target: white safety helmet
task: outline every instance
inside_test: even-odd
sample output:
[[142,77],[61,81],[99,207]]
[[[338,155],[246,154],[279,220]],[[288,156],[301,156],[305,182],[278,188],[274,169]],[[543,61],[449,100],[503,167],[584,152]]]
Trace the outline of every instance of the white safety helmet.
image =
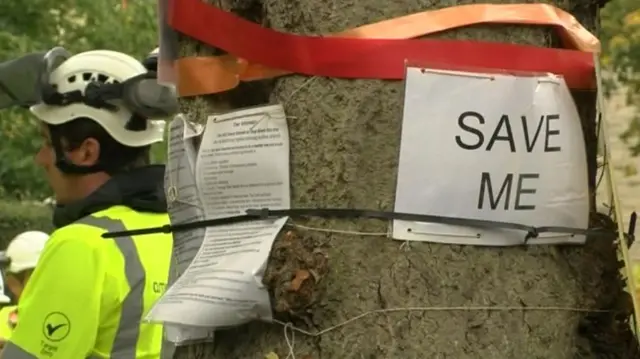
[[7,271],[9,273],[18,273],[25,270],[35,268],[40,256],[49,237],[49,235],[40,231],[28,231],[20,234],[13,239],[9,244],[5,253],[10,262]]
[[[60,94],[75,91],[80,91],[84,94],[88,83],[95,81],[105,83],[121,83],[128,79],[148,72],[143,64],[131,56],[118,52],[106,50],[96,50],[85,52],[72,56],[63,62],[50,73],[49,81]],[[140,147],[163,141],[165,121],[161,120],[150,120],[146,129],[142,131],[132,131],[125,128],[132,117],[132,112],[124,106],[117,106],[117,111],[111,111],[86,105],[80,101],[63,106],[54,106],[41,103],[33,106],[29,109],[36,117],[47,124],[56,125],[62,124],[81,117],[86,117],[92,119],[98,123],[118,142],[128,147]],[[118,104],[119,100],[115,100],[113,104]]]

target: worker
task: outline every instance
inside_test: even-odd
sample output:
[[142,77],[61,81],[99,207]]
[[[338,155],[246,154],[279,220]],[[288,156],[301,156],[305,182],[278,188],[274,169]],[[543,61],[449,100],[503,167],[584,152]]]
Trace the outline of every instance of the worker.
[[163,325],[144,322],[144,316],[163,293],[155,288],[165,287],[168,278],[173,239],[170,234],[135,235],[108,239],[102,237],[103,233],[167,225],[169,221],[163,187],[164,165],[149,165],[150,145],[163,141],[165,120],[176,108],[175,94],[158,85],[154,74],[133,57],[115,51],[95,50],[72,55],[62,48],[55,48],[45,54],[43,60],[23,62],[22,66],[32,66],[40,82],[35,86],[21,85],[20,89],[37,89],[37,96],[26,94],[22,100],[14,91],[15,103],[21,105],[39,98],[29,109],[41,124],[42,145],[34,159],[43,169],[57,201],[52,221],[57,229],[53,232],[19,301],[19,323],[0,355],[2,359],[164,358],[173,356],[164,346]]
[[3,307],[0,311],[0,348],[4,347],[4,346],[11,336],[12,333],[17,324],[18,314],[18,305],[10,305]]
[[3,306],[0,310],[0,349],[6,341],[10,336],[15,323],[10,322],[10,317],[16,317],[11,314],[17,311],[17,306],[11,304],[12,301],[10,297],[6,295],[5,290],[4,279],[4,275],[0,272],[0,306]]
[[5,275],[4,274],[4,270],[0,270],[0,307],[5,306],[11,303],[12,299],[7,295],[7,289],[4,280]]
[[0,257],[0,264],[3,264],[5,276],[6,284],[14,299],[18,301],[28,281],[34,270],[46,243],[50,237],[48,234],[40,231],[27,231],[18,235],[11,240],[5,252]]
[[[0,263],[2,266],[3,277],[10,292],[15,301],[19,301],[24,288],[35,268],[45,244],[49,238],[49,234],[39,231],[28,231],[20,234],[11,240],[5,252],[0,252]],[[18,315],[17,305],[4,306],[0,311],[0,343],[4,342],[10,338],[11,334],[17,323]],[[11,302],[11,299],[4,295],[6,299],[6,303]]]

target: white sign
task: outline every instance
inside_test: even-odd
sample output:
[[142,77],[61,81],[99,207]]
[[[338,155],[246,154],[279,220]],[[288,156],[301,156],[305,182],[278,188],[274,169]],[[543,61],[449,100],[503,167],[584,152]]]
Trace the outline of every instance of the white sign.
[[[247,208],[290,209],[289,150],[289,140],[286,116],[281,105],[273,105],[233,112],[209,117],[197,153],[194,172],[190,176],[180,177],[168,186],[168,199],[187,197],[185,201],[202,209],[203,213],[194,211],[183,216],[196,219],[203,216],[208,219],[229,217],[244,214]],[[182,275],[149,312],[148,320],[165,322],[172,326],[220,328],[240,325],[253,320],[271,321],[272,317],[270,299],[262,280],[267,261],[273,242],[287,220],[286,218],[262,220],[223,226],[207,227],[198,239],[192,232],[192,242],[201,244],[197,253]],[[191,194],[194,189],[198,192],[196,198]]]
[[[588,179],[585,144],[580,119],[573,100],[563,79],[554,75],[540,76],[520,76],[432,70],[409,67],[407,72],[395,210],[399,212],[517,223],[532,226],[560,226],[587,229],[589,208]],[[526,232],[513,230],[476,228],[429,223],[421,223],[395,220],[393,224],[393,239],[475,245],[522,245]],[[584,243],[584,236],[552,233],[545,233],[528,242],[532,244],[567,243]]]

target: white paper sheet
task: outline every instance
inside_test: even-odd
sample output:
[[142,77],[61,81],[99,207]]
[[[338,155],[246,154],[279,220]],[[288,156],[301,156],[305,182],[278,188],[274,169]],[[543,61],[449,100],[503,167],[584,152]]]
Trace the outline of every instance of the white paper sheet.
[[[493,74],[436,70],[408,67],[407,72],[395,210],[399,212],[517,223],[530,226],[556,226],[586,229],[588,224],[589,198],[586,153],[581,122],[573,99],[563,79],[554,75],[525,75]],[[477,228],[396,220],[393,224],[393,239],[491,246],[522,245],[526,233],[522,231]],[[531,239],[528,244],[584,243],[585,236],[557,233],[542,233],[539,238]]]
[[[205,211],[196,186],[195,173],[195,165],[197,153],[196,146],[199,136],[204,129],[197,129],[182,116],[178,116],[169,126],[169,151],[165,176],[165,184],[167,196],[168,210],[172,224],[187,223],[205,219]],[[175,279],[182,275],[195,256],[203,241],[205,228],[188,231],[177,232],[173,234],[174,240],[174,263],[175,267],[171,274],[175,275]]]
[[[225,327],[239,325],[255,319],[270,321],[272,317],[271,307],[267,290],[262,284],[262,279],[273,241],[286,222],[287,218],[282,218],[206,228],[201,246],[194,260],[178,280],[152,309],[148,316],[150,320],[193,327]],[[290,204],[289,155],[289,140],[287,123],[283,108],[279,105],[272,105],[212,116],[208,119],[196,160],[196,186],[206,218],[221,218],[244,214],[247,208],[289,209]],[[179,178],[175,186],[180,194],[183,184]],[[188,188],[188,180],[184,180]]]
[[[205,219],[204,209],[198,195],[195,180],[195,159],[197,152],[196,147],[203,130],[202,126],[188,122],[184,116],[179,115],[169,124],[169,136],[168,157],[165,174],[165,190],[167,194],[168,210],[172,224],[191,222]],[[193,260],[204,239],[205,228],[187,231],[173,233],[174,240],[171,267],[167,287],[171,287],[184,272]],[[172,325],[166,325],[164,334],[166,339],[177,345],[184,345],[214,341],[214,328],[197,328]]]
[[201,343],[210,343],[215,341],[215,329],[206,327],[193,327],[168,323],[164,324],[164,337],[176,346],[180,346],[191,345]]

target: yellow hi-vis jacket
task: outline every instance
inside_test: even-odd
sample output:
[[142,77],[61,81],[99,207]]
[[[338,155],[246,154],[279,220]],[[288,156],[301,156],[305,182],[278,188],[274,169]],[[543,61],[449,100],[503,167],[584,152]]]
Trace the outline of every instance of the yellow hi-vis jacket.
[[16,319],[12,317],[16,316],[17,306],[13,305],[14,306],[6,306],[0,309],[0,340],[7,341],[11,336],[13,329],[16,324]]
[[168,234],[157,234],[109,239],[101,238],[102,234],[108,231],[117,231],[166,225],[169,221],[167,214],[138,212],[124,206],[113,206],[55,231],[44,248],[37,266],[19,301],[19,322],[3,351],[2,359],[78,359],[93,358],[130,359],[154,359],[166,357],[160,353],[166,349],[162,325],[142,322],[146,313],[160,297],[168,279],[172,248],[172,236]]

